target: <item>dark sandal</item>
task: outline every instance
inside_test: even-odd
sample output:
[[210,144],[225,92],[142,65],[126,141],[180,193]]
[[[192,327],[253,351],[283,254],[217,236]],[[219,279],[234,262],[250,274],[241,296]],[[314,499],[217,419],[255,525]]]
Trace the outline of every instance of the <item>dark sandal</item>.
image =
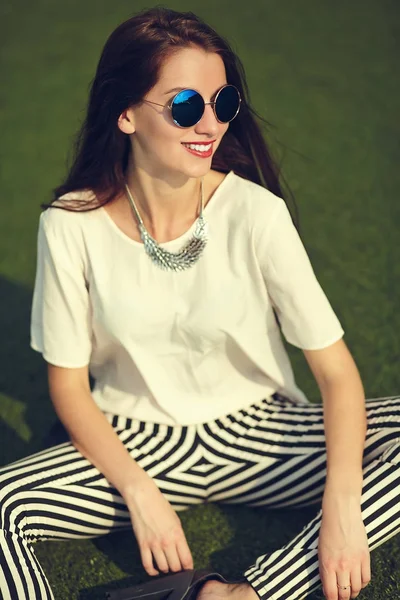
[[218,573],[207,570],[186,570],[158,578],[139,585],[132,586],[128,588],[107,592],[106,597],[109,600],[195,600],[200,589],[205,582],[212,579],[227,583],[246,583],[247,581],[244,577],[239,580],[233,581],[227,581],[223,576]]

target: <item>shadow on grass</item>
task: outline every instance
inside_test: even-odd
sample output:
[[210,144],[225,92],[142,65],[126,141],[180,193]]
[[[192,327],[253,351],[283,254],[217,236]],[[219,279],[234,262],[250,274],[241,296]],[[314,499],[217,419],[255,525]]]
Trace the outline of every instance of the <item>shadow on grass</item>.
[[235,578],[249,568],[259,556],[272,552],[282,547],[295,537],[307,523],[317,513],[319,506],[308,507],[304,509],[267,509],[222,505],[221,509],[234,534],[230,543],[223,549],[214,553],[212,559],[212,565],[217,571],[221,570],[229,578]]
[[19,283],[0,277],[0,296],[1,300],[0,321],[0,329],[2,336],[0,347],[0,363],[2,367],[0,371],[0,465],[7,464],[41,449],[45,437],[56,417],[48,394],[46,365],[41,355],[30,348],[30,317],[32,298],[32,290]]

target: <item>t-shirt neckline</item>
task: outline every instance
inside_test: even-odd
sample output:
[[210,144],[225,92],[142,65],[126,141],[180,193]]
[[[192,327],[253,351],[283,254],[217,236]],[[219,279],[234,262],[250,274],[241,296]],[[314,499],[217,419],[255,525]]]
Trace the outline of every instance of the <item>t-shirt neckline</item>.
[[[213,205],[215,205],[217,200],[225,186],[227,181],[231,179],[235,173],[233,170],[230,170],[214,192],[203,210],[203,215],[206,216],[211,210]],[[123,232],[108,213],[102,205],[100,208],[100,213],[103,214],[106,220],[121,237],[134,246],[143,248],[144,244],[133,239]],[[162,248],[168,248],[175,245],[189,237],[195,230],[197,223],[197,218],[187,231],[177,238],[157,244]]]

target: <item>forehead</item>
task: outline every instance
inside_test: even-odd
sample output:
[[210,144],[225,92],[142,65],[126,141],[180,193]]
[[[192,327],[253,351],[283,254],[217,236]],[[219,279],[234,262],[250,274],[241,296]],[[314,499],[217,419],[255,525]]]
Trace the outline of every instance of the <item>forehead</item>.
[[167,58],[161,67],[159,79],[156,86],[162,94],[175,87],[184,87],[207,90],[214,90],[226,83],[226,76],[225,67],[222,59],[218,54],[204,51],[203,49],[196,47],[192,47],[179,50]]

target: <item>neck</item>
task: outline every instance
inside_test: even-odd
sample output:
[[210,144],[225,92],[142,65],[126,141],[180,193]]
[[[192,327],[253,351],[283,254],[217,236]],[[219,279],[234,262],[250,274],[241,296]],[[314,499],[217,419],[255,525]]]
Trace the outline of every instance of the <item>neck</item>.
[[[201,211],[201,184],[202,178],[185,178],[185,181],[175,182],[152,176],[148,173],[139,169],[130,171],[125,179],[135,206],[146,229],[156,239],[162,239],[176,236],[182,228],[187,229],[198,217]],[[126,199],[131,211],[131,202],[126,191]],[[135,220],[138,220],[135,213]]]

